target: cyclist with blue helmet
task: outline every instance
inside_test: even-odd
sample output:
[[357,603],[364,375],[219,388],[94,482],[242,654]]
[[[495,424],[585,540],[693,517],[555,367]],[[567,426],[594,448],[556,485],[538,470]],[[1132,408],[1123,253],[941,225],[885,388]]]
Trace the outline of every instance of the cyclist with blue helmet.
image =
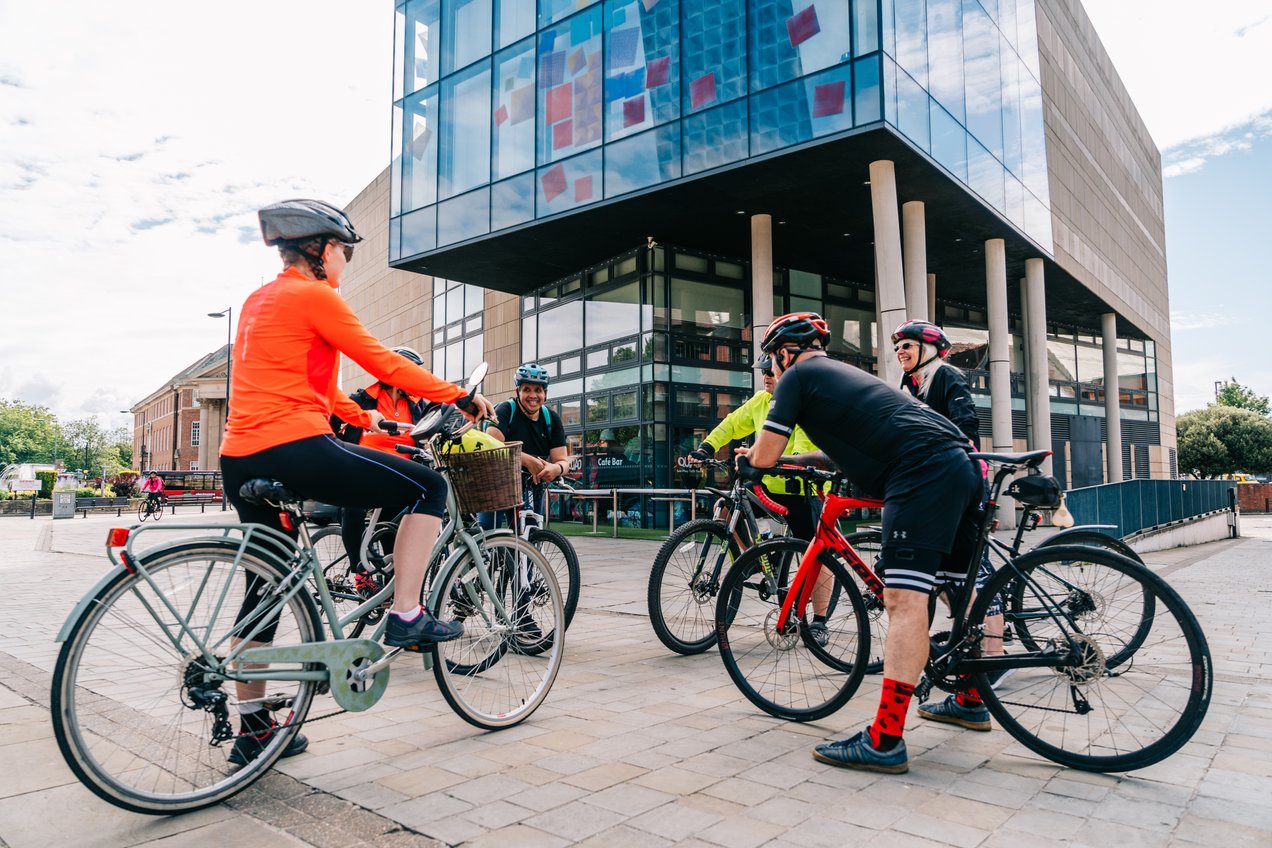
[[[514,376],[515,396],[495,406],[495,422],[487,432],[502,441],[520,441],[523,487],[527,506],[542,514],[546,514],[546,496],[547,484],[565,475],[569,469],[568,450],[561,420],[545,407],[550,379],[547,369],[536,363],[525,363],[517,368]],[[482,518],[483,526],[493,526],[493,514],[484,514]]]

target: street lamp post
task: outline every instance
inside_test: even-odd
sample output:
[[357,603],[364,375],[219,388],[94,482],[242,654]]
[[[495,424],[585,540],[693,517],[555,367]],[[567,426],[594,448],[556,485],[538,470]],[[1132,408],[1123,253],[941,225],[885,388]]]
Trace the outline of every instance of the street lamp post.
[[[220,312],[207,313],[208,317],[217,318],[227,318],[227,354],[224,411],[224,421],[221,435],[223,439],[228,426],[231,376],[232,347],[232,306]],[[222,512],[227,510],[227,498],[223,490],[222,497]]]

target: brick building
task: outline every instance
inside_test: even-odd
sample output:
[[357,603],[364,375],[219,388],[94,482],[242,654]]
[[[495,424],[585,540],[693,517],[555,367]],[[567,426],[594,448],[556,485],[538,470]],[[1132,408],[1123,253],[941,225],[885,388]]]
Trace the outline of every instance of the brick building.
[[183,369],[129,410],[134,416],[133,450],[134,466],[137,470],[219,470],[219,446],[224,425],[226,366],[228,346],[222,346]]

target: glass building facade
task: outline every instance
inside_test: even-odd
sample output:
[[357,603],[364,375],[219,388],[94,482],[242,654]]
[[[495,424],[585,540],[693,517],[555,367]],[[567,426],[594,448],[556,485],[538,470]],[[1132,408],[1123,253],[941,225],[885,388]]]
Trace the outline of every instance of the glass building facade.
[[1050,248],[1050,218],[1033,0],[537,0],[404,0],[396,8],[389,259],[391,263],[781,151],[887,123],[1039,245]]

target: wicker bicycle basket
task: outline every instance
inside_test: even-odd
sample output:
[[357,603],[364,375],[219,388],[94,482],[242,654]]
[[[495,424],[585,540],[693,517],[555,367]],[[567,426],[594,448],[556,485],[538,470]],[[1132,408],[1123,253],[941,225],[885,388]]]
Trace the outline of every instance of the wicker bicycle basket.
[[521,502],[520,456],[522,443],[514,441],[499,447],[468,452],[451,452],[445,459],[461,512],[468,513],[486,512],[513,508]]

